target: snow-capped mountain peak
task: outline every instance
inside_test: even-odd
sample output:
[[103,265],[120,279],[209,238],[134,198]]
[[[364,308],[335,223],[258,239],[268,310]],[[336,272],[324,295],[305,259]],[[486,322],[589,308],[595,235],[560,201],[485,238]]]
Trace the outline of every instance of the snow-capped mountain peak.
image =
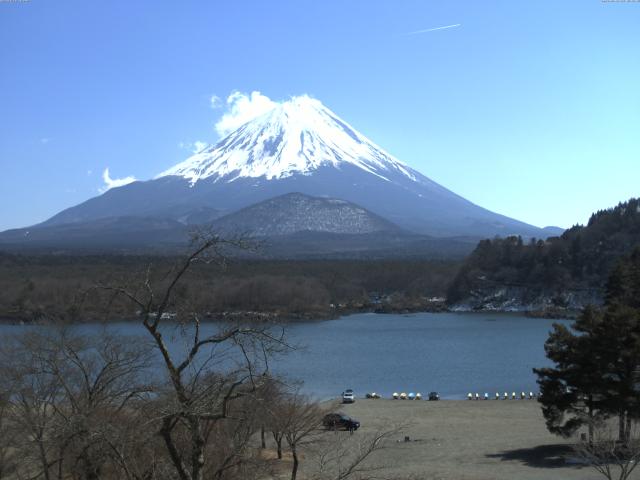
[[489,237],[514,234],[542,238],[549,235],[540,229],[481,208],[400,162],[369,140],[315,99],[301,95],[283,103],[263,102],[259,117],[246,117],[247,111],[230,108],[227,124],[236,124],[238,118],[253,118],[222,139],[217,145],[204,148],[183,162],[164,172],[156,179],[113,188],[102,195],[65,210],[43,223],[42,227],[85,223],[91,228],[95,221],[106,222],[113,218],[123,219],[126,229],[111,229],[119,240],[121,231],[137,232],[133,218],[139,218],[147,226],[149,218],[174,221],[187,224],[209,224],[220,216],[240,223],[240,217],[232,215],[254,205],[275,205],[266,201],[277,197],[288,200],[276,202],[277,208],[252,209],[251,220],[261,216],[273,224],[288,224],[292,218],[310,217],[307,230],[328,232],[322,225],[332,222],[345,226],[328,231],[345,233],[361,222],[362,216],[350,208],[332,208],[324,201],[296,201],[287,195],[295,193],[316,198],[350,202],[407,231],[437,237]]
[[231,133],[214,146],[207,147],[157,176],[179,176],[187,179],[193,184],[201,180],[210,178],[214,181],[230,182],[243,177],[264,178],[268,180],[285,178],[296,174],[307,175],[324,166],[340,168],[342,164],[350,164],[385,180],[400,175],[416,180],[415,172],[407,166],[387,153],[354,129],[316,99],[303,95],[275,105],[270,111],[250,121]]

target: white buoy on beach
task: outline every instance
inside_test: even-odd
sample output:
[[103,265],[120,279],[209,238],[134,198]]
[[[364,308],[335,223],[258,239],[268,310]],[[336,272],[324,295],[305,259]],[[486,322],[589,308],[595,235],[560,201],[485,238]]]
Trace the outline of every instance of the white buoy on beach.
[[399,398],[399,394],[396,392],[395,392],[392,394],[392,398],[396,400]]

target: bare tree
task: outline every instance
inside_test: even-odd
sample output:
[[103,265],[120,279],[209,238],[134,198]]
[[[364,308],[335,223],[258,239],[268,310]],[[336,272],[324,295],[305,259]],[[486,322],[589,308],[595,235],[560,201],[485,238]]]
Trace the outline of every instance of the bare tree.
[[209,436],[209,467],[205,478],[221,479],[226,478],[248,478],[255,473],[257,469],[261,469],[265,466],[258,449],[255,448],[255,436],[260,424],[260,415],[261,405],[254,396],[249,395],[234,402],[230,407],[229,418],[210,424],[213,432]]
[[0,479],[7,478],[12,474],[15,468],[16,457],[14,448],[11,441],[14,435],[10,422],[10,405],[11,385],[6,383],[6,375],[0,374]]
[[[28,465],[28,473],[33,473],[47,480],[62,477],[61,468],[55,468],[60,462],[61,452],[53,437],[55,417],[53,405],[58,403],[61,393],[61,385],[51,376],[42,374],[43,366],[31,353],[31,347],[36,343],[31,335],[15,339],[4,339],[0,353],[2,357],[2,385],[7,389],[6,398],[8,402],[7,409],[11,416],[7,420],[11,422],[15,432],[10,447],[19,452],[22,467]],[[56,474],[56,470],[60,470],[60,474]]]
[[100,478],[102,470],[114,453],[121,460],[127,452],[116,447],[122,444],[122,425],[132,420],[132,411],[127,408],[151,390],[150,386],[140,383],[143,373],[148,367],[149,355],[142,346],[128,348],[121,343],[124,339],[107,334],[98,339],[62,336],[57,357],[43,358],[49,374],[55,377],[64,392],[63,401],[56,409],[59,436],[75,460],[69,467],[78,477],[93,480]]
[[400,426],[389,429],[377,431],[373,433],[361,435],[349,435],[344,432],[337,432],[329,439],[325,438],[323,442],[315,449],[314,456],[315,471],[310,476],[315,480],[343,480],[352,479],[363,480],[375,478],[375,473],[383,469],[383,465],[371,463],[375,453],[390,446],[389,440],[400,432],[404,426]]
[[609,422],[597,419],[589,429],[593,436],[592,440],[581,439],[579,443],[573,446],[573,451],[580,460],[597,471],[609,480],[627,480],[640,462],[640,432],[636,423],[630,425],[627,431],[627,439],[623,441],[618,440],[618,434]]
[[270,433],[273,439],[276,444],[277,458],[282,460],[282,451],[283,433],[280,429],[280,421],[281,417],[278,410],[279,403],[285,391],[285,383],[274,377],[270,375],[264,377],[261,387],[253,394],[256,400],[257,414],[260,431],[260,447],[262,450],[267,449],[266,434]]
[[[278,459],[282,460],[283,456],[283,452],[282,448],[284,437],[284,432],[281,426],[280,418],[276,419],[273,419],[270,424],[270,430],[274,441],[276,445],[276,454]],[[277,411],[273,413],[277,415]]]
[[[1,350],[2,363],[11,367],[3,369],[2,384],[8,386],[7,402],[10,422],[13,426],[12,449],[21,456],[20,469],[23,475],[52,479],[73,478],[91,480],[98,480],[106,470],[113,471],[115,466],[126,466],[122,462],[129,454],[123,449],[119,452],[115,449],[127,432],[125,428],[133,423],[133,403],[149,389],[140,381],[147,366],[148,354],[138,344],[134,348],[127,346],[124,337],[114,337],[108,334],[90,337],[64,330],[46,328],[39,332],[30,332],[7,341]],[[139,429],[133,438],[144,442]],[[113,463],[116,453],[120,462]]]
[[[242,239],[226,240],[212,234],[200,234],[195,237],[193,251],[171,271],[159,285],[153,285],[149,269],[143,281],[132,288],[121,286],[102,287],[124,297],[136,305],[143,326],[151,337],[162,358],[168,380],[167,388],[162,392],[163,408],[159,413],[160,433],[176,475],[181,480],[201,480],[208,469],[207,446],[216,423],[225,420],[240,420],[232,415],[232,405],[258,390],[268,368],[268,357],[286,346],[282,333],[275,335],[267,328],[236,324],[216,327],[212,333],[205,334],[202,327],[201,312],[187,301],[180,302],[180,282],[197,262],[215,262],[223,265],[226,260],[226,248],[246,248],[246,243]],[[165,337],[169,318],[181,326],[186,341],[186,352],[181,355],[171,351]]]
[[260,411],[261,423],[260,440],[262,449],[266,448],[266,440],[264,437],[265,432],[269,432],[275,444],[277,459],[282,460],[283,456],[284,430],[288,421],[284,408],[284,400],[291,387],[279,379],[271,376],[264,384],[260,393],[261,401],[259,405]]
[[296,480],[300,462],[300,448],[313,442],[322,432],[321,428],[323,416],[327,413],[321,406],[296,390],[295,392],[282,396],[272,417],[277,420],[275,429],[280,433],[285,440],[290,450],[292,457],[292,462],[291,480]]

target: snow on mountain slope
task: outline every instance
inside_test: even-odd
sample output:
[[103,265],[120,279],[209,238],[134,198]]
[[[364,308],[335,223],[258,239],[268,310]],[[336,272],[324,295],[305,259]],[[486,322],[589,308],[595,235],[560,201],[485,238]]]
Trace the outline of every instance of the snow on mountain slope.
[[417,180],[414,172],[407,166],[384,151],[358,132],[323,105],[320,101],[306,96],[297,96],[286,102],[278,104],[269,112],[247,123],[229,135],[216,145],[204,149],[177,165],[163,172],[159,176],[179,176],[187,179],[192,183],[208,178],[218,181],[230,182],[243,177],[264,177],[268,180],[287,178],[295,174],[309,175],[320,167],[329,165],[340,168],[341,164],[350,164],[387,181],[390,172],[399,173],[411,180]]
[[514,235],[543,238],[549,235],[541,229],[490,211],[471,202],[435,182],[393,157],[361,134],[318,101],[307,96],[299,96],[282,103],[274,102],[271,108],[233,131],[215,145],[207,147],[149,181],[135,182],[109,191],[59,213],[39,226],[48,226],[87,222],[110,217],[168,218],[183,223],[208,222],[266,200],[294,192],[315,197],[339,199],[355,204],[408,231],[439,237],[486,237]]

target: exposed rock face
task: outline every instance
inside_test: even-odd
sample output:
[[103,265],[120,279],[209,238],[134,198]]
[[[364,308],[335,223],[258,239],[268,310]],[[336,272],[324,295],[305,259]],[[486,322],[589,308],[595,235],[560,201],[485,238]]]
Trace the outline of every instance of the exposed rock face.
[[603,301],[602,293],[599,289],[575,291],[564,291],[538,290],[521,287],[500,286],[493,289],[487,289],[471,291],[468,297],[451,306],[451,310],[458,311],[494,311],[517,312],[569,312],[581,310],[588,305],[601,305]]

